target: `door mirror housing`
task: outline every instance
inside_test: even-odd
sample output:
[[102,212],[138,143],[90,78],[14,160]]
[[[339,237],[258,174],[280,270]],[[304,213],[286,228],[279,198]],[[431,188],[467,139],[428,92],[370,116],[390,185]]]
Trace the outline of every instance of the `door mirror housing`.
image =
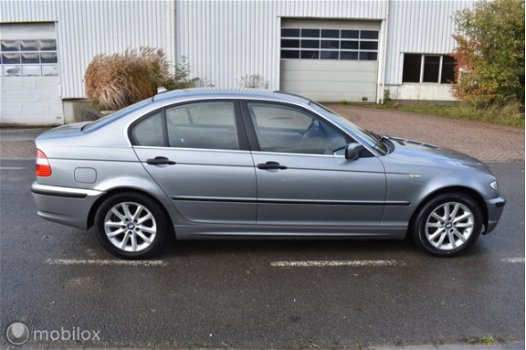
[[345,158],[348,160],[355,160],[359,158],[364,148],[364,146],[358,143],[354,142],[355,143],[351,143],[347,144],[345,151]]

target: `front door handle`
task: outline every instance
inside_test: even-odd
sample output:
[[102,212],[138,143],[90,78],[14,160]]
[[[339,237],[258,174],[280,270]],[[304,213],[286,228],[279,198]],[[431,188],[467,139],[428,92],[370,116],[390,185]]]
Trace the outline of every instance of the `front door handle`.
[[176,162],[172,161],[165,157],[158,156],[152,159],[147,159],[146,162],[147,164],[154,165],[171,165],[176,164]]
[[271,161],[269,161],[269,162],[257,164],[257,168],[266,170],[273,169],[287,169],[287,167],[277,162]]

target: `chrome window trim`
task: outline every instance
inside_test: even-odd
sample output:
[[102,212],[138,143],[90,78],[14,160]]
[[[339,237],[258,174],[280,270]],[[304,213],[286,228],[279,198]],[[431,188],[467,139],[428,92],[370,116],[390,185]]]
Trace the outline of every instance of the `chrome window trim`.
[[154,146],[149,146],[133,145],[130,147],[140,149],[151,149],[170,150],[185,151],[216,152],[221,152],[242,153],[250,153],[250,151],[248,150],[241,150],[219,149],[196,148],[172,147]]
[[326,154],[319,154],[301,153],[281,152],[260,151],[254,151],[250,152],[253,154],[270,155],[276,155],[297,156],[309,156],[320,157],[339,158],[345,158],[345,156],[344,155]]
[[[129,147],[151,147],[149,146],[136,146],[132,144],[129,135],[129,129],[133,123],[140,118],[157,110],[190,102],[194,102],[210,100],[229,100],[270,102],[281,103],[306,109],[311,113],[319,117],[345,134],[353,138],[372,154],[375,157],[379,157],[379,153],[347,130],[316,111],[309,107],[307,103],[299,103],[299,102],[283,100],[265,96],[238,96],[225,94],[224,96],[220,95],[213,96],[201,95],[192,95],[179,98],[175,101],[171,100],[164,100],[156,101],[154,96],[149,109],[139,115],[129,116],[131,115],[123,116],[123,118],[131,118],[126,123],[123,129],[125,139]],[[231,150],[235,151],[248,152],[245,150]],[[173,149],[172,147],[162,147],[164,150],[168,148]],[[139,111],[135,111],[130,114],[134,114]],[[198,149],[201,150],[212,150],[210,149]]]

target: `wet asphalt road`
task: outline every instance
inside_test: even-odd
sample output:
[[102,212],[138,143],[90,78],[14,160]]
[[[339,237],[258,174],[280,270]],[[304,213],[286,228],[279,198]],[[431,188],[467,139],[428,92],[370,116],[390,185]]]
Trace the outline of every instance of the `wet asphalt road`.
[[[92,346],[106,345],[186,347],[359,347],[363,345],[378,345],[460,343],[488,336],[511,343],[524,343],[524,163],[491,164],[508,202],[497,230],[479,241],[468,254],[454,258],[434,258],[420,251],[409,241],[212,241],[172,242],[159,257],[163,265],[147,266],[50,265],[47,259],[115,259],[100,247],[92,231],[85,232],[44,221],[36,216],[29,189],[33,176],[33,161],[5,160],[0,162],[1,189],[0,216],[0,308],[1,348],[6,347],[5,328],[13,321],[23,321],[33,330],[75,329],[100,331],[100,340],[81,343]],[[305,260],[395,260],[394,266],[330,267],[272,267],[271,262]],[[44,343],[46,347],[70,346],[62,342]],[[27,343],[25,348],[35,347],[37,343]]]

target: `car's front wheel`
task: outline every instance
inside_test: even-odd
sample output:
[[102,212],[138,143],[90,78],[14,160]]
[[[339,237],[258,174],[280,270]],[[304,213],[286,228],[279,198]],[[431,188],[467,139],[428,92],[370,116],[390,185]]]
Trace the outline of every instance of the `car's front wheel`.
[[106,249],[115,255],[125,258],[144,258],[152,255],[159,250],[169,230],[169,223],[160,205],[150,198],[140,193],[121,193],[110,197],[104,201],[97,211],[95,217],[95,224],[99,240]]
[[483,215],[480,207],[473,198],[463,193],[451,193],[438,195],[426,203],[417,215],[413,227],[413,237],[416,243],[433,255],[444,256],[449,256],[457,254],[464,251],[471,246],[477,239],[480,234],[483,223]]

